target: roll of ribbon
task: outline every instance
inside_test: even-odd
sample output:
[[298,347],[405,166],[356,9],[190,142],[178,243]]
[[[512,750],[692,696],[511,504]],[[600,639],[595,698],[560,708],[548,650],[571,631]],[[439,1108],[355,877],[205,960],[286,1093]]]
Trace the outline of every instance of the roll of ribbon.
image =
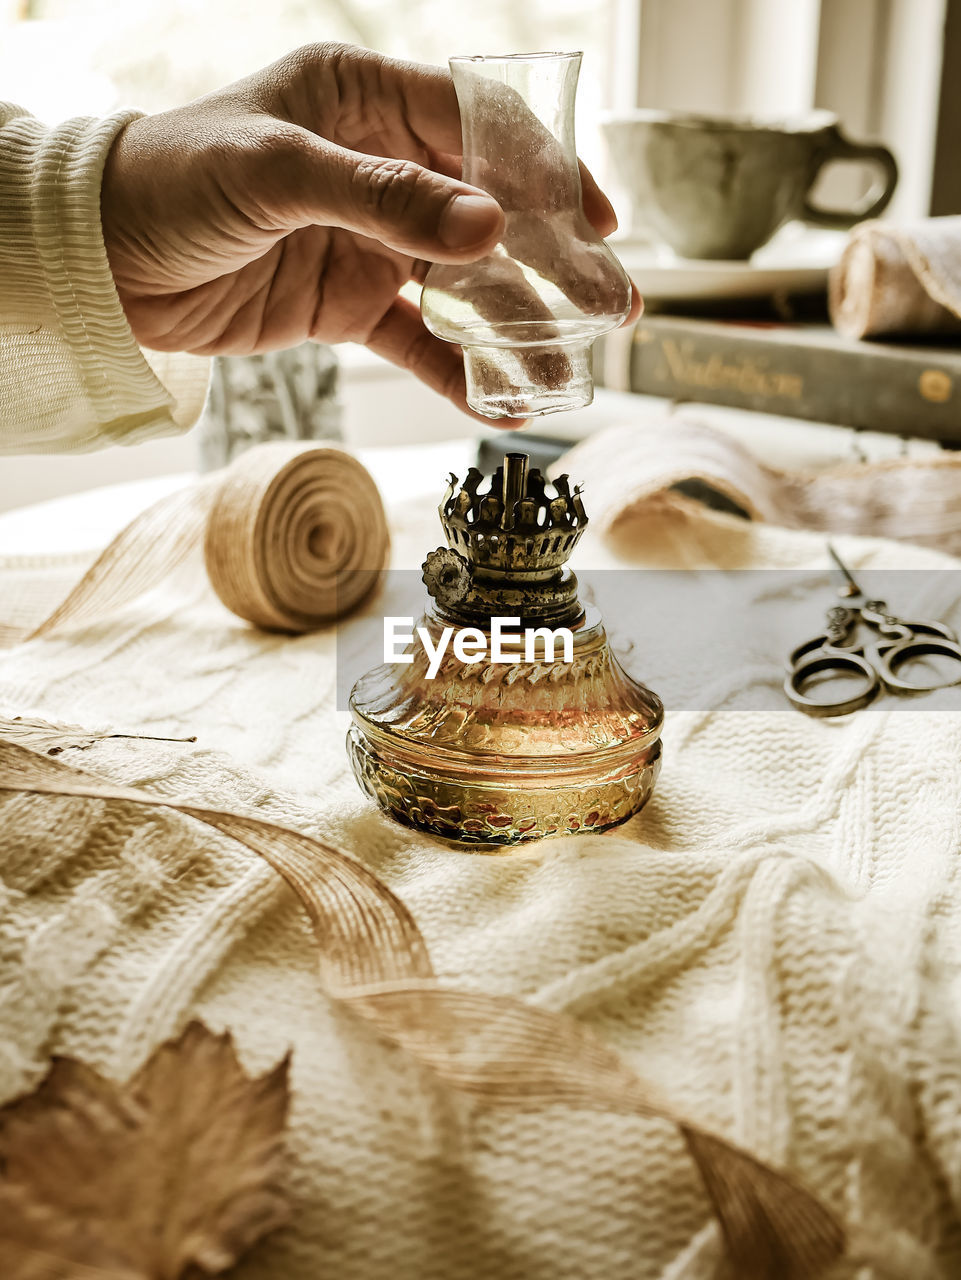
[[925,219],[901,225],[881,221],[865,222],[853,230],[829,281],[829,303],[834,328],[846,336],[857,338],[886,335],[934,335],[961,332],[961,216]]
[[265,629],[298,632],[316,629],[351,611],[371,593],[386,562],[389,544],[386,517],[376,484],[361,463],[348,452],[334,448],[312,448],[292,455],[284,444],[265,444],[240,456],[226,471],[210,509],[204,539],[205,561],[210,581],[220,598],[233,612]]
[[343,449],[276,442],[251,448],[226,469],[147,508],[118,534],[62,602],[37,626],[4,636],[8,643],[101,619],[160,583],[202,546],[210,583],[224,604],[237,615],[265,629],[298,633],[320,628],[359,606],[375,588],[389,557],[389,535],[383,504],[373,479],[360,462]]

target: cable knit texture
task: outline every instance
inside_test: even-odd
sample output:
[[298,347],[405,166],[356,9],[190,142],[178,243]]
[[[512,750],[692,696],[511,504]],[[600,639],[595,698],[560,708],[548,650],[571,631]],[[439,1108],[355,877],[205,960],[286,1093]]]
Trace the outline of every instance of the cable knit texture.
[[135,341],[114,287],[101,232],[100,193],[105,158],[117,133],[140,113],[128,110],[102,120],[73,119],[51,130],[10,103],[0,103],[0,452],[15,453],[85,450],[182,431],[198,418],[206,390],[208,361],[188,356],[145,355]]
[[[198,736],[197,745],[107,740],[63,758],[115,781],[273,818],[354,851],[411,908],[442,982],[507,994],[577,1017],[613,1046],[682,1113],[796,1173],[852,1228],[852,1254],[835,1272],[853,1280],[947,1280],[961,1273],[961,811],[961,712],[876,709],[835,724],[807,719],[782,706],[779,653],[746,674],[770,691],[769,710],[725,712],[726,671],[713,707],[669,716],[662,778],[645,812],[609,835],[557,840],[506,858],[462,854],[390,823],[361,796],[345,764],[346,715],[335,707],[335,633],[291,637],[258,632],[228,613],[209,589],[199,560],[110,619],[17,646],[0,659],[0,712],[143,733]],[[294,1215],[234,1271],[238,1280],[700,1280],[722,1275],[723,1247],[695,1167],[666,1122],[560,1109],[524,1116],[466,1103],[326,997],[318,985],[316,945],[299,902],[271,868],[231,840],[179,815],[122,803],[0,793],[0,1102],[36,1084],[54,1053],[70,1053],[121,1079],[192,1016],[233,1030],[248,1068],[264,1071],[293,1046],[289,1179]],[[71,122],[51,132],[9,107],[0,116],[0,445],[13,450],[91,447],[175,428],[174,397],[144,363],[114,293],[98,225],[103,156],[125,119]],[[723,519],[631,489],[632,512],[591,511],[635,563],[681,568],[812,567],[823,564],[824,536]],[[840,548],[853,567],[960,567],[934,550],[847,538]],[[433,503],[392,512],[396,564],[411,567],[438,538]],[[56,564],[0,561],[0,600],[16,612],[43,598]],[[611,555],[590,532],[594,564]],[[635,670],[657,688],[657,671]]]
[[[664,772],[648,809],[612,834],[550,841],[513,858],[460,854],[389,822],[361,796],[344,760],[345,715],[334,708],[334,634],[288,638],[256,632],[223,610],[198,571],[130,606],[113,621],[8,650],[0,667],[0,710],[147,733],[198,734],[197,745],[108,741],[62,758],[117,781],[271,817],[351,849],[411,907],[444,983],[514,996],[576,1016],[614,1047],[680,1111],[795,1172],[852,1227],[855,1257],[835,1272],[852,1280],[948,1280],[961,1270],[961,896],[958,879],[961,713],[879,709],[831,724],[782,710],[780,654],[769,655],[770,710],[673,713],[666,728]],[[295,1216],[237,1268],[238,1280],[487,1280],[717,1280],[723,1250],[694,1167],[663,1122],[560,1110],[521,1116],[457,1102],[432,1077],[329,1002],[318,987],[315,946],[300,904],[270,869],[231,841],[176,815],[120,803],[0,796],[0,1098],[34,1084],[52,1053],[70,1052],[121,1078],[192,1015],[235,1031],[247,1066],[264,1071],[292,1044],[294,1102],[288,1147]],[[824,536],[748,524],[653,502],[618,522],[619,542],[638,561],[686,568],[823,566]],[[958,562],[927,549],[847,538],[840,547],[853,566],[958,568]],[[391,512],[400,564],[436,542],[436,512],[427,504]],[[589,530],[585,543],[595,564],[611,554]]]

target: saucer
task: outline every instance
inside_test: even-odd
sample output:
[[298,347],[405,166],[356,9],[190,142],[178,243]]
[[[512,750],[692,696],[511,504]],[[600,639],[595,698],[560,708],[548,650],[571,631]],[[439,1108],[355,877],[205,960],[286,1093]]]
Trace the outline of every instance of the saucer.
[[684,259],[666,247],[629,236],[611,238],[611,247],[643,296],[650,299],[720,299],[762,297],[777,292],[796,294],[817,293],[826,290],[828,272],[838,260],[848,237],[845,231],[817,230],[789,225],[747,260]]

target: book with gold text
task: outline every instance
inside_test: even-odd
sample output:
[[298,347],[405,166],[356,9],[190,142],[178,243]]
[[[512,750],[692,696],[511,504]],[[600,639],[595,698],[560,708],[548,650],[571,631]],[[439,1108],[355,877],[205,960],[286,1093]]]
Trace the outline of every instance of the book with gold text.
[[845,339],[826,324],[705,319],[659,313],[641,318],[631,342],[628,382],[630,390],[674,399],[724,405],[857,428],[923,437],[961,445],[961,346]]

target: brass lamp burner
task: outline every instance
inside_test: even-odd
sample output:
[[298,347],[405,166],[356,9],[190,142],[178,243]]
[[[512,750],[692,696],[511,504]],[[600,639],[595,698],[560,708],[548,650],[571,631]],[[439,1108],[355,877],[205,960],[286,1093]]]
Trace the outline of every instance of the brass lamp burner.
[[472,467],[459,490],[454,475],[439,510],[448,545],[428,554],[423,577],[434,604],[419,621],[434,653],[439,652],[446,632],[448,642],[433,673],[426,643],[409,645],[410,661],[376,667],[355,683],[350,700],[353,723],[348,734],[348,754],[359,785],[397,821],[466,846],[513,846],[548,836],[602,831],[634,815],[648,800],[660,768],[663,707],[657,696],[625,673],[610,650],[598,610],[579,604],[576,578],[565,563],[588,523],[579,491],[562,475],[550,488],[525,454],[510,454],[482,493],[483,475]]

